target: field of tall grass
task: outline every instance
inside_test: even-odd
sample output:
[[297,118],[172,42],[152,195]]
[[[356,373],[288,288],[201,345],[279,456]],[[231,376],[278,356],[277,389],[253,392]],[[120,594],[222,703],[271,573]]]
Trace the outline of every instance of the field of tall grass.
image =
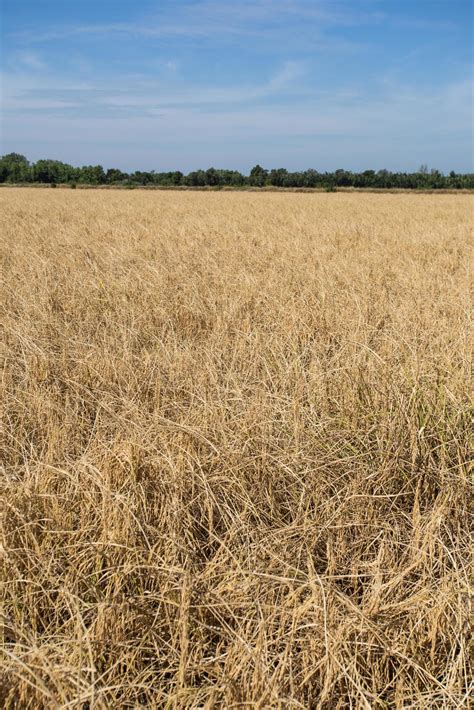
[[468,195],[283,194],[39,190],[13,188],[0,192],[1,247],[3,260],[2,491],[2,584],[3,624],[0,704],[5,708],[319,708],[463,708],[469,705],[469,509],[470,351],[469,298],[473,197]]

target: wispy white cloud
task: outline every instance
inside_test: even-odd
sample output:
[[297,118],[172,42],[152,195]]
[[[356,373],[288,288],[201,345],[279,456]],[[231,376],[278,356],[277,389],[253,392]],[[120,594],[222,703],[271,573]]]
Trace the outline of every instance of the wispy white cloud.
[[21,50],[13,54],[11,63],[18,67],[25,69],[36,71],[43,71],[47,69],[47,64],[38,53],[30,50]]
[[287,88],[304,75],[305,71],[305,64],[300,61],[286,61],[281,70],[268,82],[268,89],[271,91],[276,91]]
[[165,68],[168,72],[173,73],[173,74],[177,72],[179,67],[179,62],[175,60],[168,60],[163,63]]
[[[203,87],[199,89],[188,87],[181,92],[167,91],[157,83],[151,92],[128,96],[111,87],[89,87],[80,98],[59,100],[30,91],[11,97],[4,121],[10,145],[26,152],[25,145],[47,146],[53,135],[56,145],[75,136],[63,158],[77,162],[98,161],[108,164],[122,162],[121,167],[153,167],[191,169],[198,166],[187,161],[200,160],[221,165],[242,167],[242,146],[255,144],[251,151],[255,158],[270,161],[273,165],[295,160],[319,167],[324,155],[334,164],[359,168],[389,165],[415,169],[421,162],[458,168],[471,126],[471,84],[467,81],[456,82],[420,91],[419,87],[392,83],[382,85],[377,95],[368,95],[362,88],[346,86],[334,91],[324,90],[296,94],[291,102],[278,100],[280,93],[292,90],[294,82],[304,77],[304,66],[289,61],[262,85],[228,88]],[[199,159],[199,146],[205,144],[207,152]],[[123,164],[131,145],[129,160],[133,164]],[[407,164],[407,151],[413,159],[413,165]],[[400,145],[403,145],[403,156],[398,158]],[[164,155],[168,155],[168,165],[163,165]],[[253,102],[246,102],[250,94]]]
[[[15,39],[28,43],[42,43],[87,35],[106,37],[119,36],[152,38],[176,37],[225,39],[247,37],[274,38],[288,31],[292,27],[300,32],[310,25],[313,39],[323,48],[323,29],[336,25],[344,27],[378,24],[386,18],[380,11],[364,11],[349,2],[336,3],[325,0],[241,0],[237,3],[220,0],[202,0],[196,3],[181,2],[173,5],[172,11],[162,8],[129,22],[90,23],[53,26],[48,31],[24,30],[14,33]],[[325,39],[327,43],[338,43],[335,37]],[[350,46],[354,44],[346,40],[345,45]]]
[[[151,80],[146,77],[134,76],[90,82],[69,83],[62,77],[47,72],[40,80],[36,75],[21,73],[5,74],[3,78],[4,94],[4,110],[9,111],[20,109],[35,111],[50,108],[68,108],[79,107],[97,114],[101,109],[134,109],[141,112],[176,106],[199,106],[203,108],[210,105],[222,107],[227,104],[255,102],[282,95],[307,93],[308,89],[302,83],[306,69],[305,62],[291,60],[284,62],[266,82],[228,86],[197,86],[180,83],[174,86],[169,84],[169,75],[176,76],[177,64],[171,61],[158,64],[167,70],[166,83],[162,83],[159,79]],[[78,100],[72,101],[75,96]]]
[[180,86],[174,89],[163,87],[158,83],[150,88],[149,83],[144,84],[149,89],[140,93],[124,91],[119,94],[106,95],[98,101],[104,105],[126,108],[137,107],[152,109],[169,106],[190,105],[205,107],[211,104],[219,106],[259,101],[284,94],[301,94],[309,91],[299,82],[305,76],[305,63],[296,61],[287,61],[268,81],[261,83],[217,87],[201,86]]
[[23,98],[18,98],[10,97],[5,103],[4,108],[10,112],[21,111],[52,111],[75,108],[80,108],[81,104],[76,101],[59,100],[44,98],[37,98],[33,97]]
[[[151,38],[175,37],[228,39],[232,37],[275,37],[293,27],[302,31],[309,27],[316,43],[324,47],[337,42],[335,37],[325,37],[327,44],[323,42],[325,30],[336,27],[345,28],[390,24],[395,27],[428,30],[448,31],[457,28],[454,22],[423,17],[407,17],[392,8],[390,13],[373,4],[365,3],[355,3],[350,0],[241,0],[237,3],[224,0],[202,0],[198,2],[182,2],[174,4],[172,8],[159,8],[133,21],[77,24],[53,26],[48,31],[24,30],[14,33],[15,39],[31,44],[84,36],[99,36],[104,37],[121,36]],[[346,40],[345,46],[358,45]]]

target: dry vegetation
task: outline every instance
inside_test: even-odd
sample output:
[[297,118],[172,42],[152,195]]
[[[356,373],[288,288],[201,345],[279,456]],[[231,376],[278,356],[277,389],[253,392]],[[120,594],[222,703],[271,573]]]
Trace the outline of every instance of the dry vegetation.
[[468,626],[469,514],[468,440],[469,420],[469,245],[473,199],[469,196],[43,191],[12,189],[0,193],[5,286],[2,310],[4,338],[2,481],[4,563],[2,592],[5,617],[0,700],[4,708],[242,708],[459,708],[469,706]]

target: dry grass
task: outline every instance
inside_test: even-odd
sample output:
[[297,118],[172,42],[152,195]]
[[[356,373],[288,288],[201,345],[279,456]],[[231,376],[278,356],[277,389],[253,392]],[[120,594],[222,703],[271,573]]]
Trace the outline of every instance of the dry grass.
[[4,428],[2,489],[5,560],[2,591],[5,616],[1,702],[5,708],[389,708],[460,708],[469,705],[468,635],[469,513],[469,270],[472,198],[468,196],[343,195],[62,191],[12,190],[0,192],[5,285],[2,313],[6,345],[3,376]]

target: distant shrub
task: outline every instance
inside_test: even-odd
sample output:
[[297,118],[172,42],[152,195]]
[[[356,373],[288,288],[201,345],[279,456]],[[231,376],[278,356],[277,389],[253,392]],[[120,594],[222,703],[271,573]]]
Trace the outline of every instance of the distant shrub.
[[50,188],[56,188],[57,186],[58,185],[54,182],[52,182],[50,186],[52,187]]
[[77,185],[75,182],[71,182],[73,183],[70,183],[70,189],[76,189]]

